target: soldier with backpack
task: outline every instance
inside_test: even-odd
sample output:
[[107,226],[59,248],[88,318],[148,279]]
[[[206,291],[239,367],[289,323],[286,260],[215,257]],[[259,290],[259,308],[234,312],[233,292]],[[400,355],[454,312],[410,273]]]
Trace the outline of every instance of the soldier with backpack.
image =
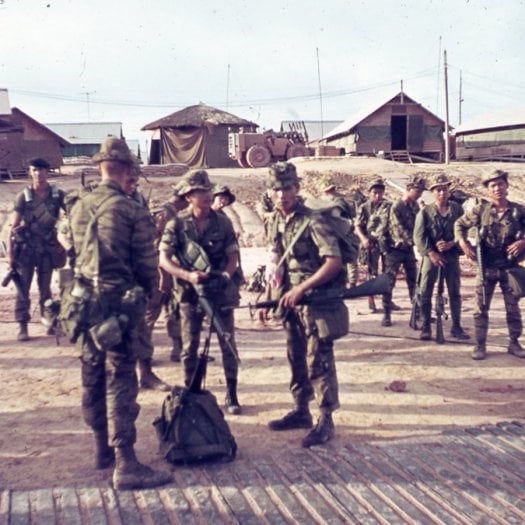
[[126,194],[129,178],[133,176],[136,161],[125,142],[121,139],[109,138],[102,146],[100,152],[92,159],[98,164],[101,176],[100,183],[90,192],[85,192],[72,204],[69,214],[70,232],[76,254],[73,284],[62,295],[60,319],[70,321],[63,327],[70,340],[75,340],[81,357],[82,391],[82,411],[85,422],[93,430],[96,449],[94,466],[98,469],[113,467],[113,487],[118,490],[150,488],[171,482],[171,473],[154,470],[138,461],[134,447],[137,436],[135,423],[140,407],[137,401],[138,393],[136,339],[137,324],[143,316],[148,299],[158,285],[158,257],[154,244],[154,225],[150,213]]
[[[65,251],[61,246],[57,238],[57,223],[61,209],[65,211],[64,202],[64,191],[48,183],[49,164],[45,159],[36,158],[29,161],[28,173],[31,178],[31,186],[27,187],[16,195],[12,220],[8,235],[7,251],[10,268],[16,268],[20,276],[20,286],[17,286],[17,294],[15,304],[15,319],[19,324],[18,341],[25,341],[29,339],[28,330],[28,323],[30,319],[30,290],[33,277],[36,270],[39,295],[40,312],[44,319],[44,303],[52,298],[51,283],[53,269],[65,265]],[[56,256],[63,253],[63,261],[57,261]]]
[[[274,282],[274,288],[268,286],[267,295],[279,300],[279,308],[286,333],[288,361],[291,369],[290,389],[295,403],[294,409],[283,417],[269,422],[269,428],[274,431],[282,431],[294,429],[310,429],[301,442],[304,448],[325,443],[334,436],[332,413],[339,407],[338,386],[334,353],[334,341],[348,333],[348,310],[342,300],[323,304],[298,305],[299,301],[311,290],[322,286],[324,290],[339,290],[345,287],[345,274],[338,240],[322,214],[316,213],[305,206],[299,199],[299,179],[294,165],[288,162],[278,162],[270,167],[267,182],[275,208],[269,218],[268,227],[270,247],[279,253],[282,272],[280,282]],[[318,420],[314,427],[309,405],[315,393],[320,412]],[[269,316],[269,312],[261,309],[261,316],[265,319]]]

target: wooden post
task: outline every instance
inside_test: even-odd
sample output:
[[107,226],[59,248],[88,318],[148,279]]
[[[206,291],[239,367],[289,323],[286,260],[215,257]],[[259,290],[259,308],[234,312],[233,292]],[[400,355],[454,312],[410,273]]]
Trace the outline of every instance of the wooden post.
[[445,93],[445,164],[450,164],[450,156],[449,133],[449,115],[448,92],[448,82],[447,59],[447,53],[444,49],[444,71]]

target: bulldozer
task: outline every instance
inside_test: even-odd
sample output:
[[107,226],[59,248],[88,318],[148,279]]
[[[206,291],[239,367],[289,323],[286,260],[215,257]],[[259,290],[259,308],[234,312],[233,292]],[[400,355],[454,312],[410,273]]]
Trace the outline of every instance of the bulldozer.
[[277,161],[288,160],[295,157],[307,157],[313,155],[313,150],[306,145],[306,139],[304,135],[298,131],[276,132],[272,130],[268,130],[261,133],[253,132],[244,132],[242,128],[237,132],[228,134],[228,140],[229,156],[238,162],[239,166],[246,168],[256,168],[265,167]]

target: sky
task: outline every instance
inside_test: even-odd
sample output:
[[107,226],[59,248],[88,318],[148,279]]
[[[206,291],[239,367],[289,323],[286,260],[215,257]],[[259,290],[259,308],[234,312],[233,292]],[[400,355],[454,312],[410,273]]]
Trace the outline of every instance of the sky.
[[262,129],[279,129],[282,120],[344,120],[380,106],[401,90],[445,121],[447,83],[449,122],[453,127],[489,112],[525,105],[525,0],[251,0],[125,0],[121,2],[102,0],[0,0],[0,88],[8,89],[10,103],[42,123],[88,122],[122,122],[125,138],[147,141],[150,133],[139,131],[142,126],[186,107],[203,102],[259,124]]

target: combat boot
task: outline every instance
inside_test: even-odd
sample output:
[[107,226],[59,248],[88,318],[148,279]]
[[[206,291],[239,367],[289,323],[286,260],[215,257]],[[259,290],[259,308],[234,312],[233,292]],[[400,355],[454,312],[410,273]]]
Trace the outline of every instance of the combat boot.
[[157,471],[147,466],[140,463],[136,458],[133,446],[119,447],[115,448],[116,456],[116,466],[113,472],[112,482],[114,490],[129,490],[153,488],[159,486],[164,485],[173,481],[172,475],[166,471]]
[[484,360],[486,357],[486,347],[485,343],[478,343],[474,348],[474,349],[471,355],[472,359],[477,360]]
[[138,361],[139,377],[139,387],[142,389],[148,389],[167,392],[166,391],[171,391],[171,387],[166,383],[161,380],[152,370],[152,359],[144,359]]
[[27,322],[20,322],[19,325],[19,332],[17,338],[18,341],[25,341],[29,340],[28,329]]
[[452,326],[450,333],[450,335],[454,338],[461,340],[466,340],[470,339],[470,337],[463,329],[459,324],[456,324]]
[[390,310],[385,310],[384,313],[383,319],[381,325],[384,327],[388,327],[392,326],[391,315],[391,314]]
[[316,445],[321,445],[333,438],[335,432],[334,425],[331,413],[322,413],[315,427],[306,435],[302,441],[302,447],[307,448]]
[[511,339],[511,340],[508,347],[508,353],[517,357],[521,358],[525,358],[525,350],[520,344],[518,339],[517,338],[515,339]]
[[108,433],[106,429],[102,431],[94,431],[95,445],[95,468],[98,470],[105,469],[111,467],[115,464],[115,453],[114,448],[109,446],[108,441]]
[[240,405],[237,399],[237,379],[227,379],[227,393],[225,403],[227,410],[228,414],[236,415],[241,414],[242,410]]
[[424,324],[422,327],[420,335],[420,340],[426,341],[431,340],[431,336],[432,337],[430,324]]
[[270,430],[277,431],[281,431],[310,428],[313,426],[313,420],[308,408],[308,404],[299,406],[279,419],[273,420],[268,423]]

